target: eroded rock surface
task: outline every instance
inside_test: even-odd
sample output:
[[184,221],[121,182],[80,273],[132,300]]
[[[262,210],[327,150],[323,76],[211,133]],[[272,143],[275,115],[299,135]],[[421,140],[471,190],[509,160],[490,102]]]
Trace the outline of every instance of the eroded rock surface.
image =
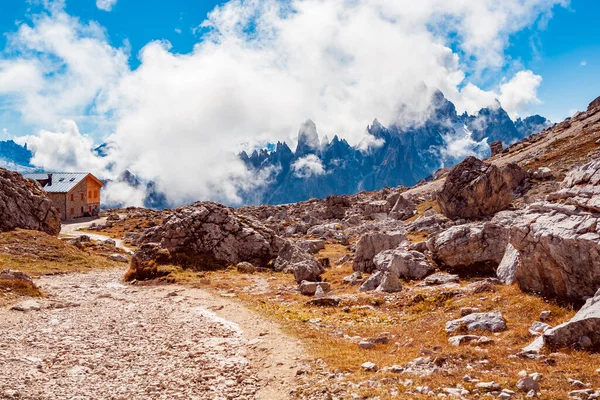
[[[232,265],[245,261],[249,262],[256,266],[265,266],[277,256],[284,242],[281,238],[277,237],[274,232],[257,221],[246,216],[242,217],[226,206],[211,202],[198,202],[193,205],[180,208],[166,218],[161,225],[149,229],[139,241],[140,244],[156,243],[168,252],[173,263],[187,265],[197,268],[211,268]],[[137,250],[134,259],[151,259]]]
[[442,213],[451,218],[464,218],[475,219],[491,215],[507,208],[514,198],[513,192],[526,177],[526,172],[515,164],[509,164],[502,170],[495,165],[487,164],[474,157],[469,157],[461,163],[454,167],[447,177],[442,190],[438,193],[437,197]]
[[10,231],[18,228],[43,231],[51,235],[58,235],[61,229],[60,214],[58,210],[52,205],[52,202],[38,183],[24,178],[21,174],[0,168],[0,232]]
[[377,269],[381,271],[388,271],[392,272],[398,277],[415,280],[422,279],[434,271],[434,267],[430,264],[424,254],[417,251],[413,251],[400,248],[398,249],[384,251],[376,255],[373,260]]
[[578,300],[585,296],[592,296],[600,286],[600,236],[597,231],[600,216],[597,207],[600,202],[600,162],[594,161],[576,169],[569,173],[562,184],[563,188],[558,192],[548,196],[549,201],[532,204],[516,216],[510,230],[510,242],[518,250],[520,262],[515,272],[515,280],[522,289],[536,292],[549,296]]
[[356,252],[354,260],[353,269],[356,271],[371,273],[375,268],[375,264],[372,262],[375,255],[385,250],[394,249],[407,239],[405,233],[398,231],[394,231],[390,232],[370,232],[361,236],[357,244]]
[[454,272],[475,275],[487,274],[494,271],[503,258],[508,241],[508,230],[500,223],[494,220],[489,222],[472,223],[454,226],[428,239],[427,245],[432,254],[432,258],[443,268]]

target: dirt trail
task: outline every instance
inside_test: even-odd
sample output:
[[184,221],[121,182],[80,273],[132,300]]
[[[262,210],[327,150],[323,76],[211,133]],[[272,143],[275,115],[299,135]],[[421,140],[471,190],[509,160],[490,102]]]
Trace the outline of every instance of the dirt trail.
[[87,232],[79,231],[82,229],[89,228],[92,223],[101,224],[106,224],[106,217],[89,220],[86,220],[82,222],[69,222],[67,223],[63,222],[61,228],[60,236],[73,237],[78,237],[84,235],[89,237],[94,240],[102,241],[110,239],[114,240],[116,247],[126,251],[126,252],[131,253],[131,249],[127,248],[124,244],[123,240],[112,238],[99,234]]
[[130,286],[121,284],[122,270],[99,270],[84,274],[73,274],[40,278],[38,283],[48,297],[37,302],[40,309],[25,312],[0,308],[0,399],[110,399],[114,400],[163,399],[286,399],[295,382],[295,377],[303,352],[299,343],[283,334],[275,324],[244,308],[230,299],[216,296],[202,290],[176,286]]

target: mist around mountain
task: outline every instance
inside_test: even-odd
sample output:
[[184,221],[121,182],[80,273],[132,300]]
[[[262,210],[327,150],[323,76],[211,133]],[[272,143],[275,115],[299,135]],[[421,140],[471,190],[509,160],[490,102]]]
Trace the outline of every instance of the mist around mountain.
[[476,115],[457,114],[454,104],[446,99],[438,90],[434,95],[431,112],[426,121],[416,126],[404,127],[399,125],[383,126],[377,119],[367,129],[367,138],[354,147],[336,135],[330,142],[327,138],[319,139],[315,122],[307,121],[300,128],[296,147],[294,152],[287,143],[277,142],[274,151],[256,150],[249,155],[244,151],[239,156],[248,167],[256,171],[269,173],[270,179],[264,191],[247,193],[243,196],[248,204],[277,204],[297,202],[313,198],[323,198],[332,194],[351,194],[364,190],[368,191],[377,190],[387,186],[411,186],[428,177],[441,168],[453,166],[469,155],[489,157],[489,143],[500,140],[507,146],[551,125],[547,119],[538,115],[513,121],[498,102],[491,107],[481,109]]
[[[335,136],[330,140],[326,137],[320,138],[316,125],[311,119],[302,124],[299,130],[297,143],[294,150],[284,141],[264,149],[256,150],[249,155],[243,151],[239,156],[246,166],[258,176],[265,176],[265,183],[261,190],[252,190],[240,194],[244,204],[279,204],[297,202],[313,198],[323,198],[332,194],[352,194],[364,190],[368,191],[377,190],[387,186],[411,186],[429,177],[441,168],[453,166],[471,154],[480,157],[489,157],[489,143],[500,139],[506,146],[542,130],[551,124],[547,119],[538,115],[513,121],[498,102],[491,107],[483,108],[475,115],[457,114],[454,104],[446,99],[438,90],[433,96],[431,111],[424,122],[406,127],[399,124],[384,126],[376,119],[369,127],[364,139],[356,145],[350,145],[345,139]],[[131,191],[133,195],[142,196],[141,203],[148,208],[160,209],[180,206],[169,201],[167,195],[159,190],[154,181],[144,182],[126,169],[115,179],[105,181],[123,192]],[[36,169],[31,163],[34,154],[27,148],[11,140],[0,143],[0,166],[13,170],[30,171]],[[114,144],[104,143],[92,150],[99,157],[106,157],[113,148]],[[126,204],[108,199],[102,203],[104,207],[120,207]]]
[[0,167],[21,172],[27,172],[34,169],[33,165],[31,165],[31,161],[33,154],[27,147],[27,145],[22,146],[16,143],[12,139],[7,141],[0,141]]

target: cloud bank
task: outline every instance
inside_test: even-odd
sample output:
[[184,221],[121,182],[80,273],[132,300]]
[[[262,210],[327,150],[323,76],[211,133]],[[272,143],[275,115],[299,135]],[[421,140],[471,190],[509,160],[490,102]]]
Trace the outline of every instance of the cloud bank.
[[[520,71],[504,80],[501,72],[507,63],[504,54],[510,35],[532,25],[558,4],[566,6],[566,0],[478,0],[423,0],[418,2],[391,0],[231,0],[213,10],[197,31],[202,34],[192,52],[176,55],[166,41],[149,42],[138,55],[141,65],[132,71],[128,62],[130,56],[127,44],[117,47],[110,44],[105,29],[94,22],[85,22],[67,14],[57,2],[48,11],[19,26],[0,61],[0,94],[25,121],[47,129],[26,141],[36,146],[36,163],[45,168],[78,166],[106,176],[127,169],[143,179],[154,180],[175,204],[208,198],[234,204],[240,200],[238,193],[261,186],[261,178],[252,176],[234,154],[240,143],[254,144],[290,139],[300,121],[314,119],[322,133],[330,137],[336,134],[356,145],[365,139],[365,128],[376,116],[384,125],[416,123],[428,115],[430,90],[439,89],[462,110],[478,110],[499,98],[511,116],[519,115],[534,101],[541,78],[530,71]],[[115,144],[115,150],[104,160],[90,154],[87,137],[75,134],[75,125],[86,126],[86,132]],[[63,119],[70,120],[68,129],[58,129],[59,140],[73,142],[76,150],[57,162],[56,148],[44,143],[55,139],[49,132]],[[495,78],[497,84],[483,91],[476,83]],[[97,7],[110,10],[116,1],[98,0]]]

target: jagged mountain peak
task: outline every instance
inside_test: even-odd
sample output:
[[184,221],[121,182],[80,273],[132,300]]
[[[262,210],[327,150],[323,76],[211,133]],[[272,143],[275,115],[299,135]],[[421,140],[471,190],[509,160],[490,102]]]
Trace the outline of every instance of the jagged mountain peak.
[[298,133],[298,142],[295,153],[300,156],[308,154],[315,153],[320,147],[320,141],[317,131],[316,124],[312,120],[308,119],[301,126]]

